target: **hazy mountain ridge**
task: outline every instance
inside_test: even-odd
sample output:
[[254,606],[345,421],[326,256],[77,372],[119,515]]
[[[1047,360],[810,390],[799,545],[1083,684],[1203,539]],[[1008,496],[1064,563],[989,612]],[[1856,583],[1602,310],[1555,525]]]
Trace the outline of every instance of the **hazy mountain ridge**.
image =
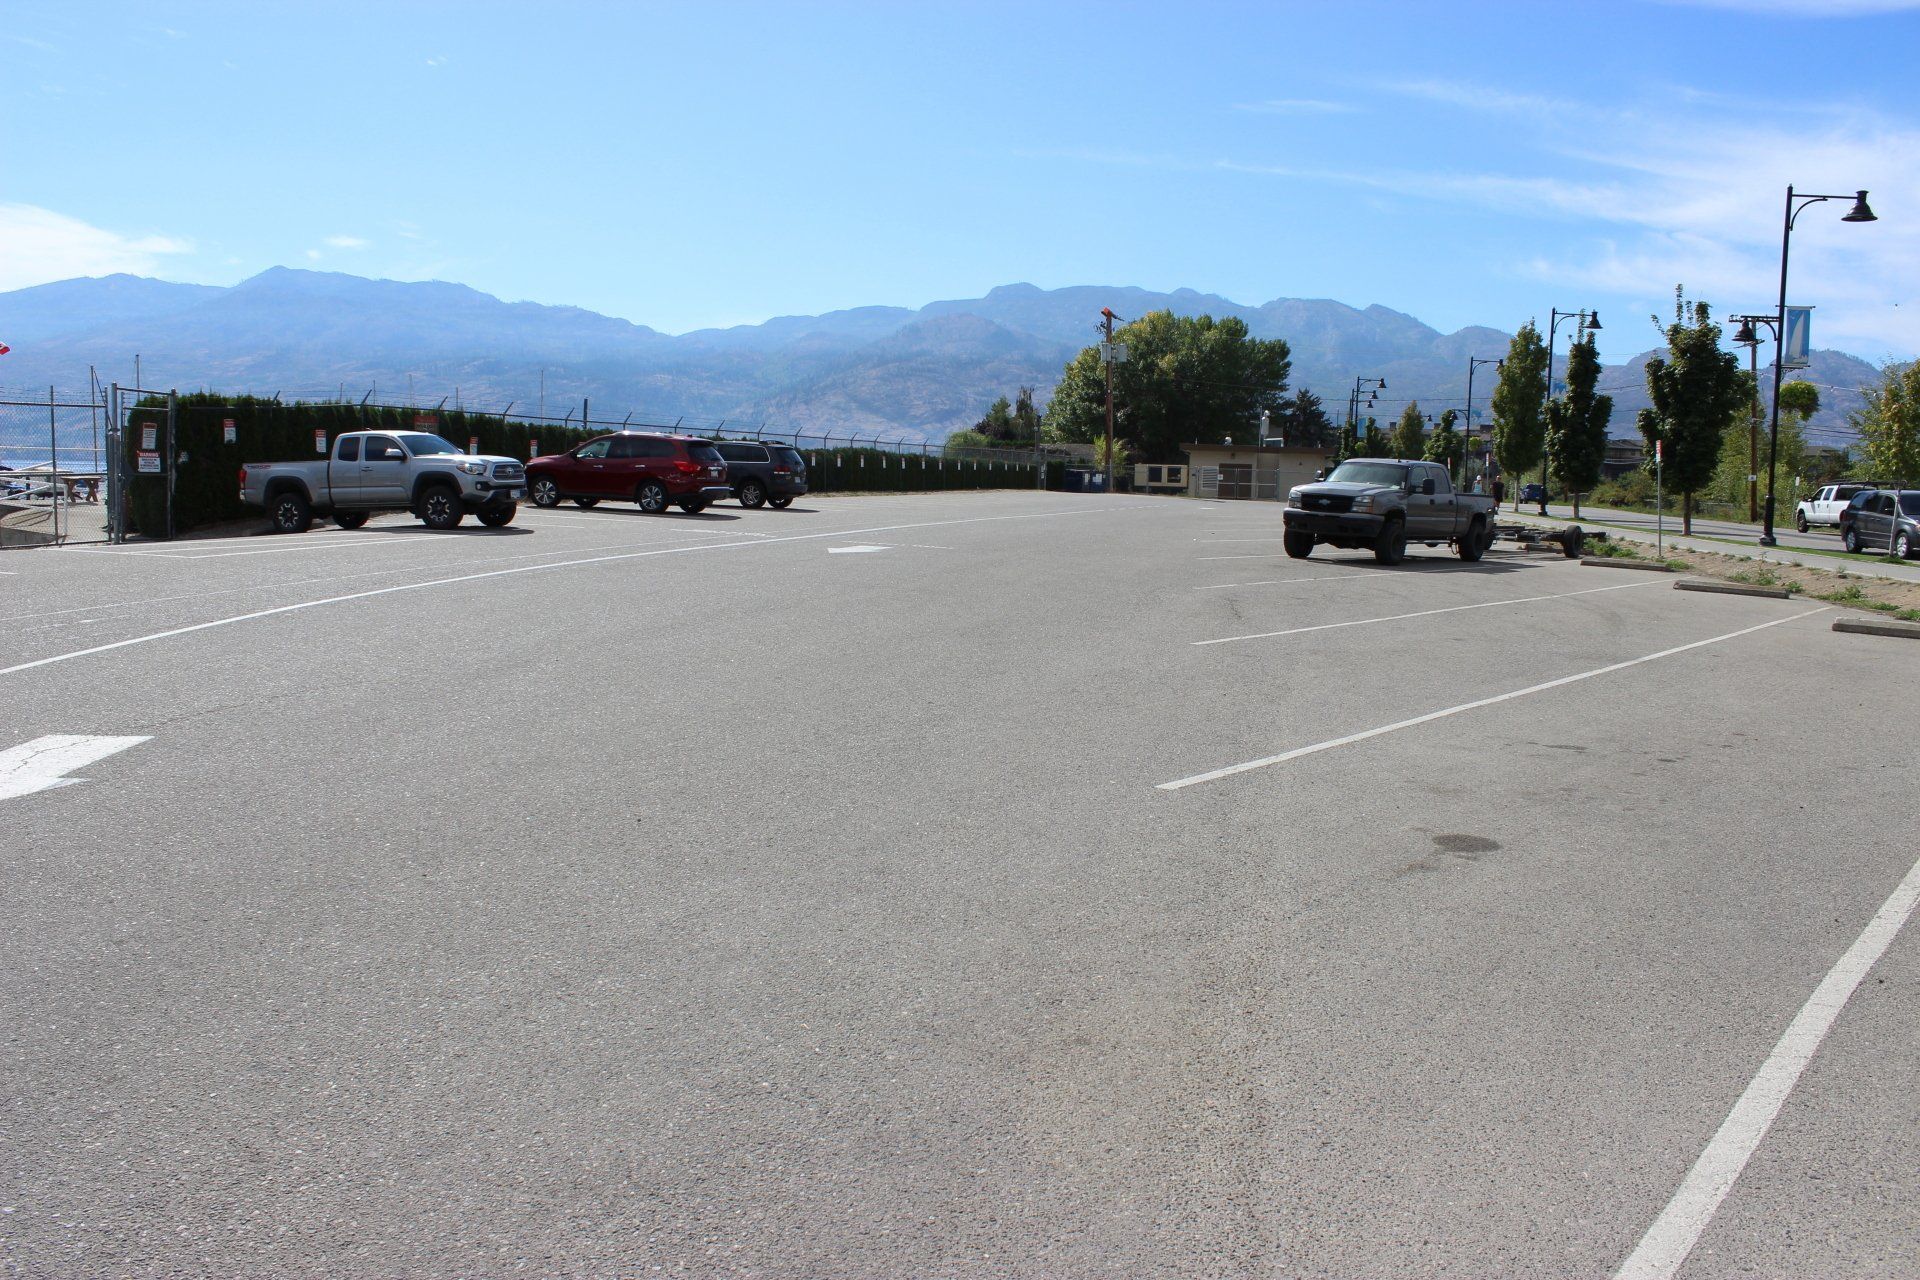
[[[345,274],[274,268],[226,289],[122,276],[64,281],[0,295],[0,338],[16,350],[0,360],[0,387],[83,386],[86,366],[98,366],[104,381],[130,382],[136,352],[148,385],[315,398],[340,394],[402,400],[411,377],[415,398],[429,402],[457,390],[467,406],[532,410],[542,401],[555,417],[591,397],[595,419],[635,410],[637,419],[670,422],[680,417],[774,424],[807,432],[939,438],[974,421],[993,398],[1032,385],[1043,403],[1073,352],[1096,339],[1101,306],[1129,320],[1156,309],[1243,319],[1254,336],[1286,339],[1293,353],[1292,386],[1315,389],[1337,420],[1356,375],[1388,380],[1374,415],[1386,425],[1410,397],[1431,413],[1463,405],[1468,356],[1503,356],[1511,335],[1482,325],[1443,334],[1413,317],[1380,305],[1357,308],[1329,299],[1276,299],[1253,307],[1185,288],[1165,294],[1135,287],[1002,285],[979,298],[936,301],[918,309],[873,306],[674,335],[579,308],[504,301],[461,284],[370,280]],[[1846,438],[1846,414],[1877,370],[1845,353],[1818,351],[1806,378],[1825,385],[1814,440]],[[1631,436],[1644,393],[1644,356],[1603,369],[1601,387],[1616,396],[1613,435]],[[1483,366],[1475,378],[1475,409],[1483,422],[1497,374]]]

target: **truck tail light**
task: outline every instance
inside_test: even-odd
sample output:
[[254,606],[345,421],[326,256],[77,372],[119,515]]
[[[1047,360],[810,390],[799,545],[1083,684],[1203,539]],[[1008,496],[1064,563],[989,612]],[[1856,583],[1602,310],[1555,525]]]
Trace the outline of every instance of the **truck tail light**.
[[777,476],[789,476],[792,474],[790,468],[780,467],[774,467],[772,473]]

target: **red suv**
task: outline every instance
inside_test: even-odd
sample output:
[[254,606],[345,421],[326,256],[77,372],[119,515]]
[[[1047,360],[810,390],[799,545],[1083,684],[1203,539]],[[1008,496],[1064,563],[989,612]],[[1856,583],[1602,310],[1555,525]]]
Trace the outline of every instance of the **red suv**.
[[537,506],[551,509],[567,497],[585,509],[605,499],[634,501],[645,512],[659,513],[676,501],[687,513],[698,513],[711,503],[732,496],[725,462],[710,440],[634,432],[620,432],[587,441],[566,453],[535,458],[526,465],[528,495]]

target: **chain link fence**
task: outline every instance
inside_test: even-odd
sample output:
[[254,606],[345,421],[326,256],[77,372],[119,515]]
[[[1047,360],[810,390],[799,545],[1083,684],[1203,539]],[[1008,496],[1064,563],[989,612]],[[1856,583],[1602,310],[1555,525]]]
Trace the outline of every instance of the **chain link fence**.
[[76,395],[49,388],[43,398],[28,398],[17,390],[0,400],[0,548],[39,546],[108,541],[110,429],[105,393]]

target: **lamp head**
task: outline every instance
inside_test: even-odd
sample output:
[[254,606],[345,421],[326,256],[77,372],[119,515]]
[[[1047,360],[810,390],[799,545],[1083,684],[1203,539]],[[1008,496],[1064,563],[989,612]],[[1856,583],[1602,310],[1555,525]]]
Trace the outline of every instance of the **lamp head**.
[[1590,331],[1599,330],[1603,327],[1596,310],[1585,317],[1583,323],[1585,328]]
[[1750,320],[1743,320],[1741,326],[1732,340],[1737,345],[1752,347],[1759,345],[1759,339]]
[[1843,217],[1841,221],[1851,223],[1876,221],[1877,217],[1870,208],[1867,202],[1868,191],[1859,189],[1852,209]]

